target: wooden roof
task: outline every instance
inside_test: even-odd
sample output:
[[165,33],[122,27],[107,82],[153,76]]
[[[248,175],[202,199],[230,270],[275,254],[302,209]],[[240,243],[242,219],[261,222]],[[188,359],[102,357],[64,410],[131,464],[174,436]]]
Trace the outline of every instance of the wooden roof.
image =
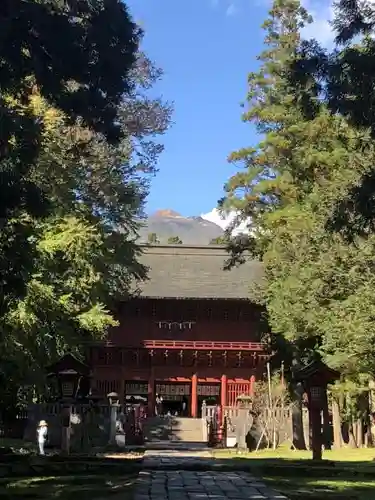
[[154,245],[156,246],[144,246],[144,253],[141,258],[141,262],[149,268],[148,280],[141,284],[141,297],[160,298],[191,298],[214,299],[250,299],[249,285],[253,282],[260,281],[263,275],[262,263],[254,260],[248,260],[243,264],[228,271],[223,269],[228,255],[224,246]]

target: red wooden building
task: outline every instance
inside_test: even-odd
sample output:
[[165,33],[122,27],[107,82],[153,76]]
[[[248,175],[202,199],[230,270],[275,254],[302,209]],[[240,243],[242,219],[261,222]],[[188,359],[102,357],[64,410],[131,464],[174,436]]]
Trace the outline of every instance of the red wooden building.
[[251,393],[256,379],[263,375],[266,356],[260,342],[260,334],[263,310],[249,300],[249,283],[260,280],[262,273],[261,263],[250,261],[229,271],[222,270],[228,256],[224,248],[217,246],[158,245],[146,248],[142,260],[149,268],[149,280],[144,283],[138,297],[119,304],[117,313],[120,325],[112,330],[105,344],[92,347],[91,354],[94,381],[97,391],[104,395],[112,391],[118,392],[123,402],[142,399],[147,402],[150,412],[154,412],[156,395],[162,397],[165,409],[185,412],[193,417],[198,416],[203,400],[210,404],[233,405],[238,395]]

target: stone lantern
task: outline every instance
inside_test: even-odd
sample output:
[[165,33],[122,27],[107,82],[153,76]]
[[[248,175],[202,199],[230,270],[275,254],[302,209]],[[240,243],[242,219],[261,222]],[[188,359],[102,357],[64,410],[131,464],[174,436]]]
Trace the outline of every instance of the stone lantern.
[[247,436],[253,424],[253,417],[251,412],[252,408],[252,400],[251,396],[244,395],[237,397],[237,415],[235,420],[236,436],[237,448],[238,452],[247,451]]
[[306,366],[297,370],[293,374],[293,381],[302,383],[307,396],[309,415],[309,421],[311,437],[311,445],[313,456],[313,460],[322,460],[322,454],[323,437],[322,428],[322,414],[327,408],[327,386],[337,380],[340,376],[339,372],[331,369],[320,360],[313,362]]
[[71,407],[77,397],[83,378],[90,378],[90,368],[75,357],[70,352],[63,356],[55,363],[47,367],[47,377],[56,379],[58,383],[59,397],[61,404],[61,413],[62,433],[61,448],[64,453],[69,454],[70,450],[70,441]]
[[116,438],[117,418],[118,410],[120,406],[119,400],[119,396],[116,392],[112,392],[107,395],[110,407],[110,427],[109,440],[109,444],[114,445],[116,442]]

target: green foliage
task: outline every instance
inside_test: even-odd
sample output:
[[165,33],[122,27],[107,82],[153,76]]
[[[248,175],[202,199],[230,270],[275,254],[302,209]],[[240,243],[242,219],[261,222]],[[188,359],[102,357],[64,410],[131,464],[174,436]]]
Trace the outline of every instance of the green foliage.
[[[244,168],[226,184],[227,196],[221,202],[221,209],[237,209],[238,216],[234,224],[248,220],[250,236],[236,244],[231,256],[236,260],[246,250],[264,261],[266,279],[262,292],[273,333],[273,342],[285,348],[284,356],[297,358],[300,363],[321,355],[329,365],[340,370],[343,375],[356,382],[365,375],[373,373],[375,368],[375,324],[372,310],[375,302],[374,281],[374,236],[370,231],[349,241],[340,233],[332,233],[328,228],[337,208],[338,202],[346,198],[372,169],[375,150],[370,131],[353,127],[344,115],[333,114],[323,100],[316,100],[316,87],[306,82],[303,96],[290,79],[290,69],[300,61],[303,45],[298,32],[310,18],[295,0],[276,0],[264,25],[266,50],[259,57],[261,65],[258,73],[249,75],[248,109],[242,119],[255,124],[262,137],[261,142],[255,147],[241,149],[230,156],[231,161],[242,162]],[[314,104],[314,113],[308,114],[302,105],[307,101]]]
[[1,122],[0,139],[0,271],[2,278],[2,286],[0,298],[0,316],[5,312],[10,302],[25,293],[25,282],[31,270],[35,252],[34,240],[30,237],[33,230],[32,219],[47,216],[51,209],[44,192],[32,179],[30,171],[35,165],[41,146],[43,127],[29,105],[36,88],[48,103],[64,111],[69,120],[79,120],[111,141],[118,141],[121,133],[116,117],[123,94],[129,89],[129,73],[134,63],[140,34],[139,29],[131,20],[126,7],[120,0],[101,0],[97,2],[85,2],[50,0],[3,0],[0,16],[0,118]]
[[181,239],[177,236],[172,236],[168,238],[167,243],[170,244],[181,244],[183,243]]
[[[116,302],[134,291],[138,281],[144,279],[146,270],[138,261],[141,250],[137,244],[139,221],[143,216],[143,204],[149,188],[148,176],[155,174],[158,156],[163,148],[156,138],[170,126],[171,106],[157,98],[150,98],[148,91],[162,74],[143,53],[136,51],[141,32],[131,21],[124,4],[116,0],[101,0],[97,3],[45,1],[8,2],[0,15],[2,45],[0,82],[3,125],[0,140],[0,175],[2,182],[0,208],[2,223],[0,235],[0,269],[3,273],[0,300],[0,382],[7,379],[15,396],[24,383],[42,387],[45,367],[68,348],[79,351],[89,342],[103,338],[109,327],[117,325],[113,313]],[[7,397],[6,393],[0,388],[0,403],[6,409],[14,399]]]
[[[374,76],[375,50],[374,31],[375,27],[374,20],[375,7],[371,1],[347,0],[339,0],[335,5],[334,17],[332,25],[336,35],[336,44],[329,52],[321,47],[317,41],[313,39],[300,44],[297,51],[297,57],[289,69],[288,78],[294,89],[294,101],[308,119],[319,113],[322,102],[333,113],[345,117],[350,125],[360,130],[367,130],[372,139],[375,137],[375,91],[372,83]],[[357,182],[342,196],[336,200],[335,208],[326,226],[331,230],[343,232],[347,238],[352,239],[357,235],[365,236],[374,230],[374,204],[368,201],[373,197],[375,189],[375,171],[373,167],[367,170],[363,170]]]
[[224,236],[219,236],[210,240],[209,245],[224,245],[228,243],[228,239]]

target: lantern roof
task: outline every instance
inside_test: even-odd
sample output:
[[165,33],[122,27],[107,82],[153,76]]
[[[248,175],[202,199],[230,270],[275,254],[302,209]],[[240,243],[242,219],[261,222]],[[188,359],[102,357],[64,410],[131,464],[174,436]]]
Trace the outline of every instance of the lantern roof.
[[56,362],[50,365],[46,369],[48,375],[67,374],[77,374],[81,376],[90,376],[90,367],[76,358],[70,351],[64,355]]
[[294,381],[299,382],[311,382],[325,384],[329,384],[340,378],[340,373],[337,371],[327,366],[323,361],[319,360],[315,360],[307,365],[294,371],[293,376]]

